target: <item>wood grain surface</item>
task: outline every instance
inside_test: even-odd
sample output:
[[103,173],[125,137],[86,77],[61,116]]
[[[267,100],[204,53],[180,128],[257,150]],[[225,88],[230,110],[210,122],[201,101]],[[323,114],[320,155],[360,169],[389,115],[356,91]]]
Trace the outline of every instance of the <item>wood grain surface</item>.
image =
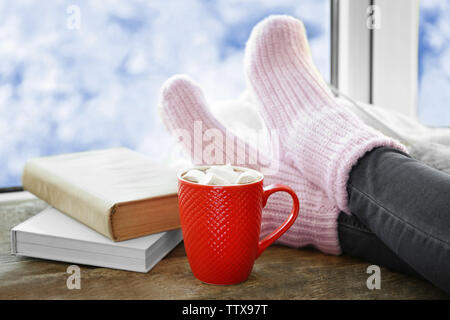
[[366,285],[368,275],[366,270],[370,263],[346,256],[328,256],[312,249],[295,249],[279,246],[273,246],[266,250],[256,262],[250,278],[240,285],[218,286],[205,284],[195,279],[190,270],[184,248],[182,243],[151,270],[146,274],[80,265],[81,269],[81,289],[69,290],[65,284],[69,275],[66,271],[69,264],[65,263],[13,256],[10,252],[10,229],[45,208],[46,204],[38,200],[12,202],[0,205],[0,299],[448,299],[447,295],[427,282],[381,268],[381,290],[369,290]]

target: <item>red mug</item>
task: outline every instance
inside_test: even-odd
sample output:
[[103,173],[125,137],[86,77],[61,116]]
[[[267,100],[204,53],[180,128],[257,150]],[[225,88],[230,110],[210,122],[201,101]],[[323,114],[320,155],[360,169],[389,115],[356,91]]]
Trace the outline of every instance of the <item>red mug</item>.
[[[186,252],[191,269],[195,277],[205,283],[223,285],[240,283],[246,280],[250,274],[255,261],[263,251],[291,227],[298,215],[299,209],[299,201],[294,191],[289,187],[278,184],[263,187],[263,174],[250,169],[233,166],[237,170],[250,170],[259,174],[261,178],[254,182],[246,184],[217,186],[213,185],[203,185],[185,180],[181,177],[189,170],[181,172],[178,176],[178,196],[181,225]],[[286,192],[290,194],[293,200],[293,207],[289,216],[283,224],[259,242],[260,235],[262,211],[270,195],[280,191]],[[203,166],[191,169],[205,170],[210,166]]]

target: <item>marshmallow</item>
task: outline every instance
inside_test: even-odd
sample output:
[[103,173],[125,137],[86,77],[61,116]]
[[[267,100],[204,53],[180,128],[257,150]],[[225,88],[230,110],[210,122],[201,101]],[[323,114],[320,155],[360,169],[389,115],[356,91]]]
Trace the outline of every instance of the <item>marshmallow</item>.
[[184,179],[189,181],[199,183],[205,175],[205,173],[201,171],[196,169],[191,169],[193,170],[190,170],[186,173],[183,176]]
[[236,184],[242,184],[251,183],[257,181],[260,177],[258,174],[252,171],[245,171],[241,173],[234,182]]
[[224,180],[227,181],[227,184],[233,184],[236,179],[237,179],[239,175],[238,173],[234,171],[233,167],[229,164],[221,166],[213,166],[209,168],[206,172],[208,173],[212,173]]
[[248,170],[244,171],[240,170],[236,172],[231,165],[227,164],[222,166],[212,166],[204,171],[196,169],[192,169],[187,172],[183,175],[183,178],[188,181],[197,183],[205,185],[228,185],[245,184],[254,182],[261,178],[259,174],[253,171]]
[[213,173],[209,172],[204,175],[204,176],[199,182],[200,184],[211,185],[226,185],[230,183],[228,181],[223,179],[219,176]]

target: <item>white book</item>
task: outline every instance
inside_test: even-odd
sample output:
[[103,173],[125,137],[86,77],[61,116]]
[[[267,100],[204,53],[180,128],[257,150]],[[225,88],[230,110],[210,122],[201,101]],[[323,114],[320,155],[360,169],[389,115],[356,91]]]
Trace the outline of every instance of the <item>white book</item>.
[[52,207],[49,207],[15,227],[11,231],[11,249],[13,254],[18,255],[59,261],[140,272],[147,272],[152,268],[183,240],[181,229],[171,230],[120,242],[115,242]]

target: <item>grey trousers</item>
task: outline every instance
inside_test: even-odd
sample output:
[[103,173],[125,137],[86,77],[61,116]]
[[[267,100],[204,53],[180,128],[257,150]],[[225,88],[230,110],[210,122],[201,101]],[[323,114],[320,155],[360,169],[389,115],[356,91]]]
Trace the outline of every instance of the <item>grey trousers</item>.
[[365,155],[352,170],[347,184],[351,216],[341,212],[338,221],[338,231],[340,243],[344,253],[364,259],[374,264],[387,267],[397,271],[426,279],[450,294],[450,175],[432,168],[396,150],[383,147],[373,150]]

